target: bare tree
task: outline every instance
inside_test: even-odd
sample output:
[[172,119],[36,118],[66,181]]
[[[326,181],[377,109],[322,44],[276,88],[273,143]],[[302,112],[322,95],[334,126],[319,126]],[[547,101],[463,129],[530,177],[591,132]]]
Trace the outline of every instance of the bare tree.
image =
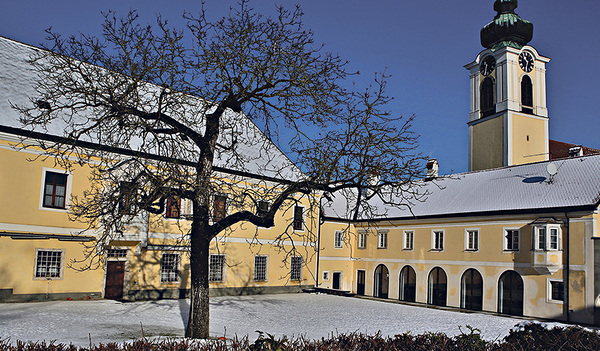
[[[417,138],[411,130],[412,118],[393,117],[386,111],[385,74],[377,75],[373,85],[362,91],[343,87],[352,72],[347,72],[347,63],[314,43],[312,33],[303,28],[301,8],[290,11],[279,7],[277,17],[269,18],[256,13],[242,0],[239,6],[220,20],[209,22],[203,10],[197,17],[186,12],[187,28],[174,29],[158,16],[156,25],[142,25],[134,11],[119,19],[113,12],[106,13],[101,37],[82,34],[65,38],[48,30],[50,45],[32,61],[39,73],[38,95],[31,97],[33,106],[19,106],[24,125],[35,130],[61,128],[64,137],[43,146],[67,165],[75,160],[93,165],[91,188],[82,199],[74,199],[71,214],[101,231],[99,243],[107,242],[140,213],[161,214],[171,199],[186,199],[192,206],[189,231],[191,286],[191,304],[186,337],[208,338],[209,304],[208,258],[210,241],[239,222],[248,222],[261,227],[273,227],[275,215],[305,196],[315,201],[319,196],[347,191],[351,198],[353,217],[366,216],[378,210],[369,204],[369,199],[377,197],[389,204],[402,205],[402,196],[421,175],[422,157],[416,152]],[[220,193],[231,195],[230,214],[217,218],[211,210],[211,197]],[[286,157],[271,143],[272,139],[291,143],[292,153]],[[278,238],[282,243],[296,235],[289,229]],[[103,147],[82,150],[86,142],[98,143]],[[261,201],[268,201],[270,208],[261,207]]]

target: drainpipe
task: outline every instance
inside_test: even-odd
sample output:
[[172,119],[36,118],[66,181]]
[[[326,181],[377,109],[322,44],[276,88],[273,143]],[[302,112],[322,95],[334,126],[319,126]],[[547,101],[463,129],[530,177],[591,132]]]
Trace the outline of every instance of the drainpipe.
[[320,243],[321,227],[324,221],[323,222],[322,215],[322,205],[321,207],[322,196],[319,200],[319,209],[318,224],[317,237],[317,241],[316,266],[316,270],[315,287],[319,287],[319,280],[320,272],[319,274],[320,254]]
[[563,279],[565,287],[564,296],[563,313],[566,319],[566,322],[570,322],[570,312],[569,286],[570,260],[569,256],[570,252],[569,238],[570,222],[567,211],[565,214],[566,221],[565,224],[565,231],[563,234]]

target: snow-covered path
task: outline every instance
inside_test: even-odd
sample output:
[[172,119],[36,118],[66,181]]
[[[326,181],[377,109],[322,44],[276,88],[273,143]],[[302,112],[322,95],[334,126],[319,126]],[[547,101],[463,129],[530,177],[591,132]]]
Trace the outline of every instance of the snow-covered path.
[[[372,334],[381,331],[382,335],[394,335],[409,331],[414,334],[429,332],[441,332],[451,335],[460,334],[459,327],[469,325],[480,329],[483,337],[489,340],[500,339],[506,335],[512,327],[523,320],[476,313],[463,313],[354,298],[311,294],[292,294],[288,295],[261,295],[211,298],[211,335],[219,336],[249,335],[251,339],[256,339],[258,329],[279,336],[301,334],[311,339],[325,337],[334,333],[358,331]],[[123,303],[110,300],[62,301],[31,303],[10,303],[0,304],[0,339],[42,341],[55,340],[62,343],[72,343],[78,346],[88,346],[90,336],[93,343],[121,342],[142,337],[142,327],[145,336],[165,336],[178,337],[183,335],[189,304],[189,300],[166,300]]]

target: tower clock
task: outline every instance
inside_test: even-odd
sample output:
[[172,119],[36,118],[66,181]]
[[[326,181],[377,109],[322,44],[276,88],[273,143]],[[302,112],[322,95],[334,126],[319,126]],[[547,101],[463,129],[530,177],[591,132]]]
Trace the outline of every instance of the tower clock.
[[493,20],[481,29],[481,43],[484,48],[477,56],[475,60],[465,66],[470,72],[471,101],[468,126],[469,130],[469,170],[480,170],[547,160],[548,156],[548,114],[546,104],[545,65],[551,60],[539,54],[537,50],[528,44],[533,36],[533,24],[514,13],[519,3],[515,0],[495,0],[494,9],[497,13]]

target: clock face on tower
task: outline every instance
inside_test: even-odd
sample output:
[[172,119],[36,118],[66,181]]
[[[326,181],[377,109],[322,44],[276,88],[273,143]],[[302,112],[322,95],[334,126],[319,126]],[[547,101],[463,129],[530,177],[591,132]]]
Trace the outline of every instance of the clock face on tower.
[[480,71],[482,75],[487,76],[491,73],[492,73],[495,68],[496,64],[496,60],[493,56],[489,55],[484,58],[480,65]]
[[527,72],[531,72],[533,70],[534,64],[534,59],[532,55],[528,52],[524,51],[519,56],[519,64],[523,71]]

